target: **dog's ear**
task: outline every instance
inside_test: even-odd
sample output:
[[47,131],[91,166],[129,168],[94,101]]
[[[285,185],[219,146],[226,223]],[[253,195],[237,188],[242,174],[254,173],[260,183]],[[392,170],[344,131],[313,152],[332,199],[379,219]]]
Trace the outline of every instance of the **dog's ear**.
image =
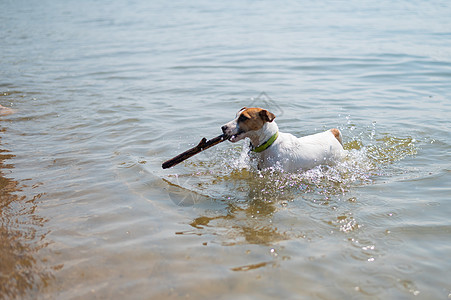
[[260,115],[263,120],[268,122],[272,122],[275,118],[276,116],[272,113],[266,110],[261,110],[260,113]]

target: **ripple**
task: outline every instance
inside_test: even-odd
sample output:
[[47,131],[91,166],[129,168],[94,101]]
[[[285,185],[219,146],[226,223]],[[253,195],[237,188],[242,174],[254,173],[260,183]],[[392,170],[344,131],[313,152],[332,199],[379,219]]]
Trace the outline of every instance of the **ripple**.
[[[2,269],[14,276],[2,276],[1,292],[14,299],[23,296],[8,283],[28,289],[31,298],[125,298],[136,295],[146,298],[212,298],[221,295],[278,298],[405,298],[411,296],[439,299],[449,295],[449,224],[449,124],[450,74],[449,4],[426,1],[380,2],[295,2],[280,6],[268,1],[205,2],[136,1],[132,4],[100,1],[32,2],[2,1],[0,105],[14,109],[17,113],[1,117],[0,142],[9,150],[0,153],[3,163],[0,183],[3,188],[1,247],[6,256]],[[251,104],[263,106],[276,113],[281,130],[300,136],[336,127],[342,130],[348,157],[334,166],[321,166],[297,175],[273,170],[259,171],[245,144],[224,143],[169,170],[161,170],[161,163],[203,136],[215,136],[240,107]]]

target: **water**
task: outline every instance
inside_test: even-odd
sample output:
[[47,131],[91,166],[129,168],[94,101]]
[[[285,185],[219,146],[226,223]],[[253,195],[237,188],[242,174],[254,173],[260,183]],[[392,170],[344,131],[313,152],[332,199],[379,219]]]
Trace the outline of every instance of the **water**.
[[[0,104],[16,113],[1,116],[1,160],[0,295],[6,298],[139,298],[183,298],[384,299],[445,299],[451,297],[450,145],[451,89],[451,6],[447,1],[309,2],[232,1],[220,4],[203,1],[178,2],[152,1],[80,1],[48,2],[3,1],[0,5]],[[263,106],[275,113],[280,130],[301,136],[333,127],[341,128],[349,157],[334,168],[320,167],[298,175],[257,171],[244,143],[222,143],[171,169],[162,171],[160,163],[196,144],[202,137],[213,138],[242,106]]]

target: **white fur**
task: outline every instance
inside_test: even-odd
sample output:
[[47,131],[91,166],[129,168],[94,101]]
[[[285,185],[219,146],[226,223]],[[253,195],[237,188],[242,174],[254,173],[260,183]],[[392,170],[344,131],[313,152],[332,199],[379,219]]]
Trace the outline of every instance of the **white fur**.
[[[272,167],[280,168],[286,172],[295,172],[307,170],[319,165],[328,165],[333,164],[343,158],[345,154],[345,150],[340,142],[334,135],[331,130],[298,138],[291,134],[287,133],[279,132],[279,136],[271,146],[262,152],[256,154],[259,158],[259,168],[264,169]],[[238,112],[236,118],[222,127],[223,131],[229,138],[230,142],[236,142],[247,137],[251,140],[252,145],[256,147],[264,143],[279,130],[275,121],[264,122],[263,126],[260,129],[242,132],[238,123],[238,119],[243,110]]]

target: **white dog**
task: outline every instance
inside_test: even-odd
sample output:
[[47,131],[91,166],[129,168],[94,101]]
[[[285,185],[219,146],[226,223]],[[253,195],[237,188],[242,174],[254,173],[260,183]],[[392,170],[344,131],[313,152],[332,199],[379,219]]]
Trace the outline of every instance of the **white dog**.
[[345,151],[342,145],[341,132],[337,129],[331,129],[324,132],[298,138],[288,133],[279,132],[278,126],[274,121],[275,115],[267,110],[259,108],[248,108],[244,107],[237,114],[235,119],[222,126],[222,130],[228,140],[234,143],[247,137],[251,142],[251,150],[259,154],[259,161],[258,165],[259,169],[265,169],[271,167],[277,167],[287,172],[296,172],[310,169],[316,166],[325,164],[329,165],[335,163],[344,157]]

